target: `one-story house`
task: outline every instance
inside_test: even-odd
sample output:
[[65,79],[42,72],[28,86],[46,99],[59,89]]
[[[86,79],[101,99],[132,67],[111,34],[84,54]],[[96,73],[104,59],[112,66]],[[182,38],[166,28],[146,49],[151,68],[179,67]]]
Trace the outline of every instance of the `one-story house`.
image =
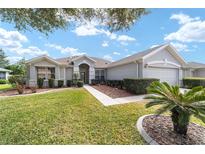
[[86,55],[74,56],[57,59],[54,59],[50,57],[45,55],[31,59],[26,62],[28,71],[28,82],[29,86],[33,86],[37,84],[37,78],[44,78],[45,86],[49,78],[55,79],[57,85],[57,80],[64,80],[65,85],[67,80],[72,80],[74,74],[79,74],[79,78],[85,82],[83,83],[91,83],[91,79],[104,80],[122,80],[125,78],[157,78],[161,81],[165,81],[172,85],[180,85],[183,77],[205,77],[205,64],[195,63],[193,62],[189,63],[184,60],[178,53],[176,49],[170,44],[164,44],[156,47],[150,48],[146,50],[127,57],[114,62],[95,57],[91,57]]
[[0,79],[3,79],[8,80],[9,74],[11,71],[7,69],[1,68],[0,69]]

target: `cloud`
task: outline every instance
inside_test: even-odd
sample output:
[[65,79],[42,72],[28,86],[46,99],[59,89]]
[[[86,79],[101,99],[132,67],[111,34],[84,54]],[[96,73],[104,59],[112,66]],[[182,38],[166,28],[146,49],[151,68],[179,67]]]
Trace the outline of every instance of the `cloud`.
[[35,46],[30,46],[26,48],[15,48],[10,50],[13,52],[14,52],[19,55],[26,55],[35,56],[44,55],[48,55],[48,52],[44,50],[42,50]]
[[23,58],[24,57],[18,56],[12,56],[14,57],[9,57],[5,58],[8,59],[10,64],[13,64],[17,62]]
[[104,55],[103,58],[104,59],[108,60],[109,61],[113,61],[112,57],[111,56],[107,54],[108,55]]
[[128,41],[135,41],[136,39],[132,37],[125,35],[119,35],[117,39],[119,41],[127,42]]
[[186,44],[178,43],[172,43],[174,42],[170,43],[179,51],[189,51],[188,46]]
[[205,42],[205,21],[200,19],[199,17],[191,18],[190,16],[183,14],[175,14],[171,16],[170,19],[174,19],[178,20],[179,25],[180,23],[180,28],[175,32],[173,32],[165,36],[164,40],[168,41],[172,41],[189,42]]
[[107,41],[105,41],[102,43],[102,47],[108,47],[109,45]]
[[113,52],[114,55],[120,55],[120,53],[118,52]]
[[179,24],[183,24],[190,23],[190,22],[200,20],[200,18],[198,17],[192,18],[189,16],[185,14],[181,13],[177,14],[173,14],[170,18],[171,19],[177,20]]
[[52,44],[48,43],[50,44],[45,44],[45,46],[55,49],[59,51],[63,54],[68,54],[72,56],[77,55],[82,55],[87,53],[84,52],[79,52],[79,49],[70,47],[65,47],[65,48],[59,45],[55,44]]
[[[110,40],[116,40],[122,42],[128,42],[135,41],[137,40],[133,37],[131,37],[127,35],[118,35],[107,30],[102,29],[104,28],[99,28],[98,26],[100,25],[96,22],[89,22],[91,23],[86,22],[86,23],[79,25],[81,24],[77,25],[77,27],[71,32],[73,32],[78,36],[90,36],[103,35],[107,36]],[[100,26],[102,27],[102,25]]]

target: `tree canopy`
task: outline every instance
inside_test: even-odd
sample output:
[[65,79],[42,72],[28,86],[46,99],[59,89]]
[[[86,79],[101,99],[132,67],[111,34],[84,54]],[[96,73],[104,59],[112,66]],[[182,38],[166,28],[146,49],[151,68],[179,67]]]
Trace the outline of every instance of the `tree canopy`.
[[0,68],[3,68],[7,66],[8,64],[9,66],[9,61],[5,58],[7,58],[3,50],[1,48],[0,51]]
[[31,28],[36,30],[47,35],[57,29],[65,29],[69,27],[74,21],[85,21],[98,20],[111,31],[117,31],[121,30],[128,29],[142,16],[148,13],[147,9],[141,8],[136,8],[132,9],[126,8],[121,9],[115,8],[103,9],[77,8],[79,9],[73,8],[66,8],[60,9],[52,8],[53,9],[32,8],[7,9],[6,9],[2,8],[0,11],[0,20],[3,22],[13,23],[18,30],[31,30]]
[[26,62],[24,57],[23,59],[22,59],[15,64],[8,65],[6,68],[12,71],[11,74],[14,75],[20,75],[25,76],[26,74]]

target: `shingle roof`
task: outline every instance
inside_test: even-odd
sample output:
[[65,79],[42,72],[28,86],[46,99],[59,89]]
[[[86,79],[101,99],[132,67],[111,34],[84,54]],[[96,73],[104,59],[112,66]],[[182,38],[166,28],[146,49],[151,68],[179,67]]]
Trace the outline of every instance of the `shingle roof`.
[[[107,65],[111,63],[110,61],[103,59],[95,57],[92,57],[86,56],[96,61],[95,66],[97,68],[103,68],[107,67]],[[68,66],[72,66],[71,62],[80,57],[78,56],[70,56],[72,57],[60,58],[56,59],[57,62],[68,65]]]
[[1,68],[0,68],[0,72],[10,72],[12,71],[7,69]]
[[145,50],[140,52],[139,52],[135,54],[119,60],[111,63],[107,66],[109,67],[112,67],[128,63],[133,62],[140,59],[146,55],[159,48],[165,45],[165,44],[161,45]]
[[205,64],[201,63],[193,62],[188,62],[186,66],[184,67],[191,68],[205,68]]

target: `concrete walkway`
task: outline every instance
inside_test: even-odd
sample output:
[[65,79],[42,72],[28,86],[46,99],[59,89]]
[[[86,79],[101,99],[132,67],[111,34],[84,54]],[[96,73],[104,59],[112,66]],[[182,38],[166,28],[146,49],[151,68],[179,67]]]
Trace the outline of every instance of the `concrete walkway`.
[[130,96],[128,97],[116,98],[114,99],[108,96],[92,87],[88,85],[84,85],[84,88],[89,92],[97,99],[105,106],[115,105],[118,104],[123,104],[133,102],[142,101],[145,96],[145,95]]

